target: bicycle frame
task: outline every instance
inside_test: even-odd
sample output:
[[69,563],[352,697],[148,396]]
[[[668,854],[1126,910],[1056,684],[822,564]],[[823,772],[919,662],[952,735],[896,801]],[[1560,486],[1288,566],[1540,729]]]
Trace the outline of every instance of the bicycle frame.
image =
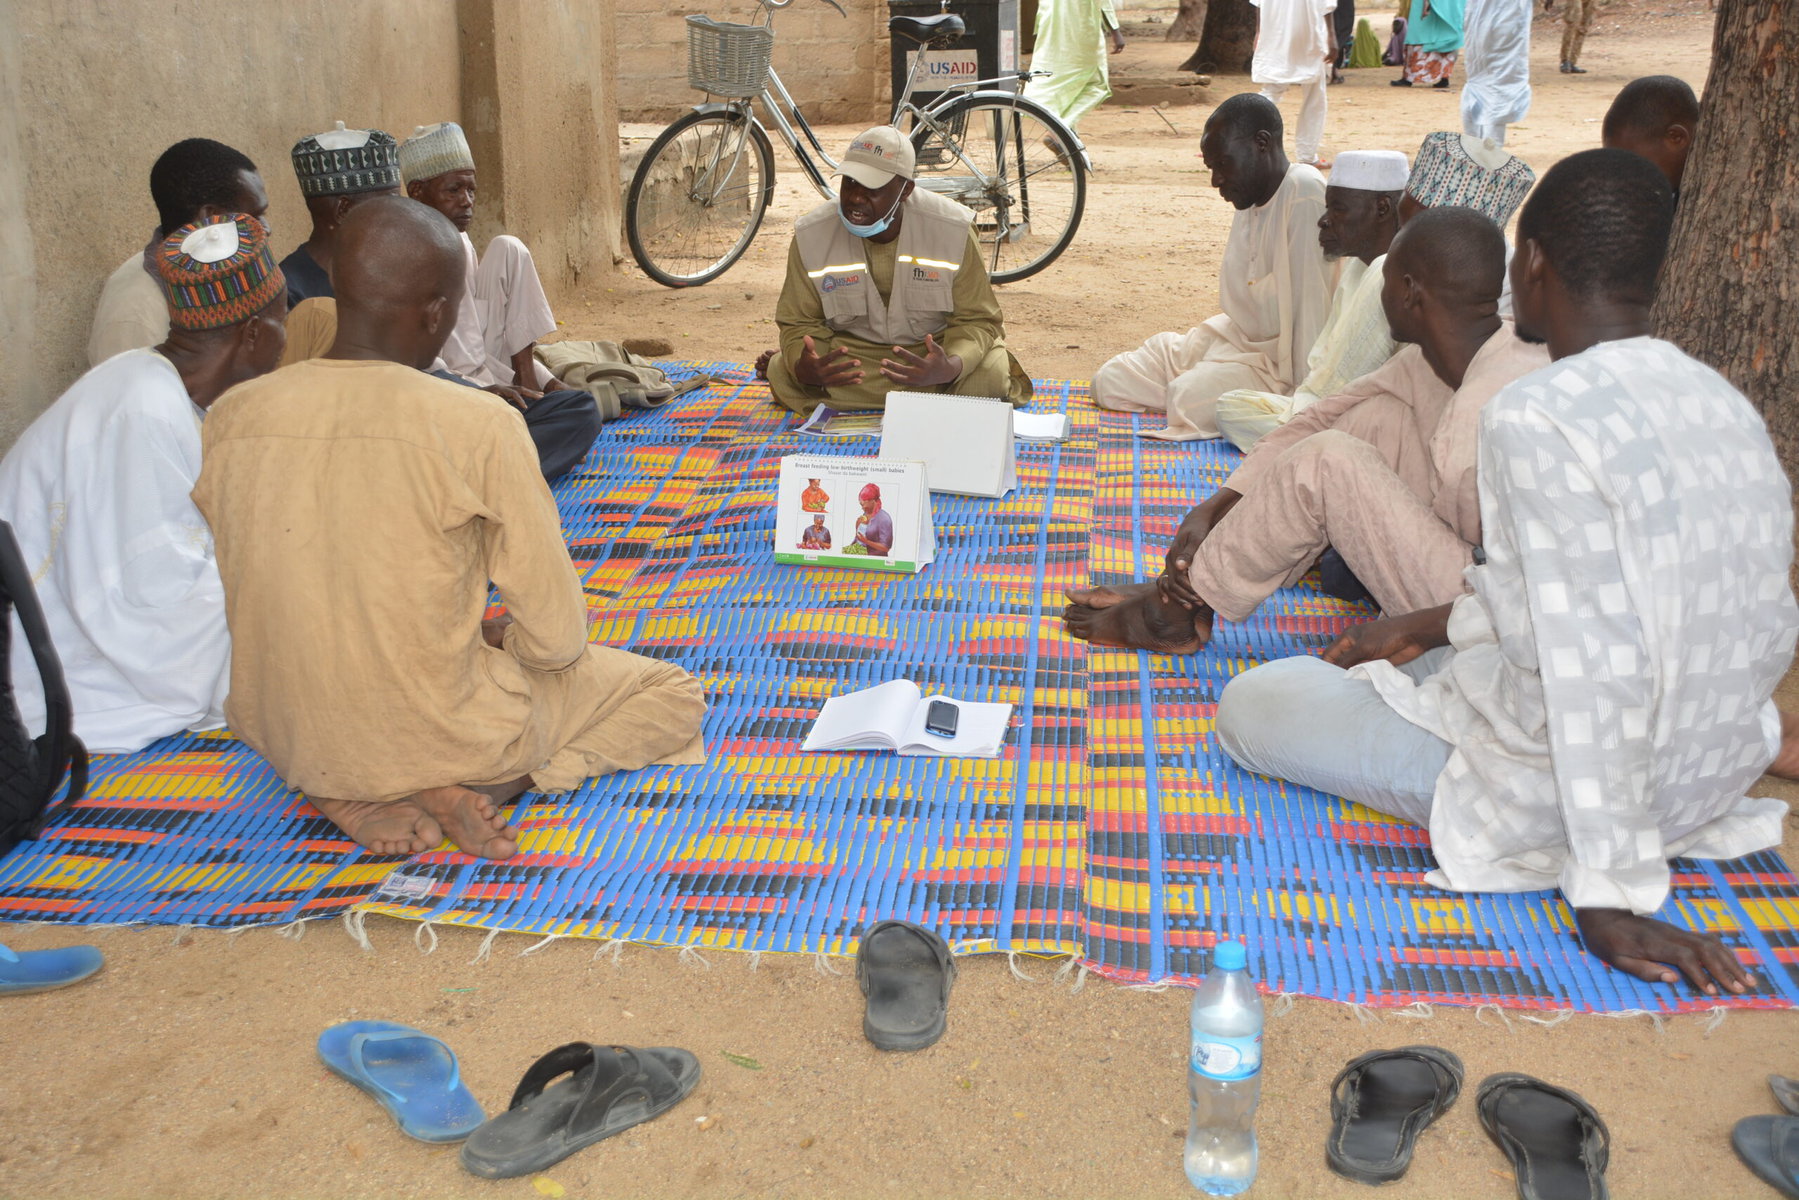
[[[836,198],[830,182],[840,165],[822,143],[771,64],[765,86],[757,96],[694,106],[699,111],[732,111],[741,114],[746,123],[746,135],[737,141],[727,179],[735,172],[747,141],[747,123],[754,123],[767,133],[770,123],[822,199]],[[955,100],[992,87],[995,96],[1010,96],[1016,93],[999,90],[997,85],[1010,84],[1020,87],[1031,79],[1051,77],[1049,71],[1019,71],[1015,74],[955,84],[938,94],[927,106],[918,106],[912,99],[929,44],[920,44],[914,55],[903,92],[896,101],[889,123],[898,129],[902,119],[911,116],[913,130],[922,122],[954,150],[959,162],[977,177],[985,178],[985,173],[967,158],[956,138],[946,136],[944,127],[932,118],[933,113]],[[774,11],[788,6],[793,0],[761,0],[772,28]],[[1084,146],[1072,130],[1066,130],[1071,146],[1084,155]],[[767,112],[769,122],[759,121],[755,112],[758,104]],[[833,0],[824,0],[842,13],[843,9]],[[717,170],[717,159],[710,170]]]

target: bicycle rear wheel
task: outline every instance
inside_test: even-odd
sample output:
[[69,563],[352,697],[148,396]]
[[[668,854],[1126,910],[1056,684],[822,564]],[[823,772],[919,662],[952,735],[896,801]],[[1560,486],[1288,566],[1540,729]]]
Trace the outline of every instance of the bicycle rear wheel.
[[691,111],[675,121],[657,137],[636,169],[627,195],[626,232],[633,258],[652,279],[670,288],[702,285],[724,273],[743,255],[755,235],[773,195],[773,150],[764,131],[740,111]]
[[929,114],[932,123],[919,122],[912,134],[917,160],[917,185],[969,207],[995,283],[1024,279],[1052,263],[1073,239],[1084,211],[1087,164],[1064,125],[1040,105],[1021,97],[977,94],[960,97]]

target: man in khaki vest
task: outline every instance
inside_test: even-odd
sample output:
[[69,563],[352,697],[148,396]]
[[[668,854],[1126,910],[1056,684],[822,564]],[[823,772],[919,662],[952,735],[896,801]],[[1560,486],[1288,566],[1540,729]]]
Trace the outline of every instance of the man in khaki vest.
[[1003,319],[972,225],[970,210],[914,186],[914,149],[898,130],[882,125],[857,136],[843,160],[840,200],[819,206],[797,222],[786,277],[776,311],[781,346],[758,362],[778,403],[803,414],[823,403],[840,410],[880,409],[894,389],[1004,398],[1022,406],[1031,396],[1031,382],[1005,348]]

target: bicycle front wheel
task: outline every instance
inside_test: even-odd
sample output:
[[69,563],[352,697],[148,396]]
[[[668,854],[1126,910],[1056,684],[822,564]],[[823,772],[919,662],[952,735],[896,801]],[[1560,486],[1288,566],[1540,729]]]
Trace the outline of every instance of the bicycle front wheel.
[[1084,210],[1087,165],[1064,125],[1040,105],[1023,97],[966,95],[930,112],[913,130],[918,186],[969,207],[975,214],[974,225],[995,283],[1024,279],[1051,264],[1073,240]]
[[636,168],[626,199],[626,231],[633,258],[649,277],[670,288],[702,285],[724,273],[744,254],[755,235],[773,196],[773,151],[765,132],[742,112],[731,110],[687,113],[660,133]]

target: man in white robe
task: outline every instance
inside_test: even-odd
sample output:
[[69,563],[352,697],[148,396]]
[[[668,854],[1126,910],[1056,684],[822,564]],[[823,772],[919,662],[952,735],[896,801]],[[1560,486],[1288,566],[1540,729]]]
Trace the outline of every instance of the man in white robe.
[[1278,108],[1261,96],[1243,93],[1223,101],[1208,119],[1200,149],[1218,193],[1236,208],[1220,272],[1221,313],[1189,331],[1157,333],[1137,349],[1111,358],[1094,375],[1092,391],[1096,404],[1112,410],[1166,414],[1166,428],[1145,431],[1148,436],[1178,441],[1218,437],[1216,413],[1219,396],[1236,388],[1288,393],[1305,377],[1309,354],[1329,309],[1331,270],[1316,234],[1324,209],[1325,180],[1315,168],[1289,162],[1282,147],[1282,126]]
[[1291,85],[1301,88],[1301,105],[1295,132],[1295,152],[1299,162],[1323,168],[1330,165],[1319,157],[1327,111],[1327,67],[1338,55],[1333,16],[1337,0],[1251,0],[1258,17],[1257,35],[1251,67],[1251,81],[1263,85],[1260,94],[1277,105]]
[[108,278],[98,300],[87,349],[90,368],[123,351],[157,345],[168,335],[169,321],[165,297],[157,279],[155,256],[166,234],[180,227],[229,213],[242,213],[262,220],[269,204],[265,187],[254,163],[238,151],[208,138],[192,138],[174,144],[162,153],[150,170],[150,192],[161,222],[145,245],[133,251]]
[[419,127],[399,148],[399,164],[407,196],[440,211],[458,228],[467,262],[467,281],[454,326],[432,373],[497,393],[523,412],[546,478],[554,479],[583,461],[601,427],[601,417],[591,393],[566,387],[535,359],[536,342],[558,328],[528,248],[518,238],[503,234],[492,239],[484,255],[477,255],[467,231],[473,219],[477,176],[470,149],[460,126],[449,122]]
[[1083,116],[1110,96],[1107,40],[1113,53],[1125,48],[1112,0],[1042,0],[1037,11],[1031,69],[1052,72],[1048,78],[1034,78],[1026,84],[1025,97],[1043,105],[1073,130]]
[[1405,155],[1396,151],[1355,151],[1339,155],[1327,188],[1325,216],[1319,221],[1319,240],[1327,260],[1339,262],[1339,275],[1329,314],[1309,356],[1307,377],[1291,395],[1246,389],[1228,392],[1219,398],[1217,420],[1224,438],[1246,452],[1262,437],[1324,397],[1335,394],[1386,362],[1397,351],[1381,302],[1383,263],[1398,226],[1398,206],[1410,170]]
[[1652,163],[1620,150],[1588,150],[1552,167],[1523,209],[1512,273],[1520,335],[1545,339],[1553,362],[1502,390],[1481,413],[1478,474],[1484,554],[1465,574],[1469,591],[1451,604],[1354,628],[1317,659],[1285,659],[1242,674],[1221,695],[1217,726],[1221,744],[1244,767],[1311,786],[1429,828],[1438,867],[1429,882],[1463,891],[1561,889],[1589,952],[1647,982],[1687,982],[1709,995],[1745,992],[1755,979],[1716,938],[1654,919],[1670,894],[1670,857],[1732,858],[1780,844],[1787,805],[1744,795],[1784,747],[1773,692],[1791,662],[1799,617],[1788,582],[1794,522],[1790,487],[1757,412],[1723,377],[1650,334],[1650,307],[1673,216],[1673,193]]
[[[168,734],[222,726],[230,657],[223,596],[209,528],[189,496],[200,472],[202,418],[213,401],[232,385],[272,370],[284,346],[285,285],[259,220],[238,214],[183,227],[159,245],[157,260],[171,326],[159,347],[122,351],[85,374],[28,428],[0,463],[0,517],[12,526],[33,579],[73,702],[75,734],[94,752],[130,752]],[[46,723],[41,681],[15,616],[10,668],[22,718],[34,733]]]
[[1533,0],[1470,0],[1465,13],[1463,57],[1466,76],[1460,100],[1463,131],[1471,137],[1504,145],[1507,125],[1523,121],[1530,108],[1529,48]]

